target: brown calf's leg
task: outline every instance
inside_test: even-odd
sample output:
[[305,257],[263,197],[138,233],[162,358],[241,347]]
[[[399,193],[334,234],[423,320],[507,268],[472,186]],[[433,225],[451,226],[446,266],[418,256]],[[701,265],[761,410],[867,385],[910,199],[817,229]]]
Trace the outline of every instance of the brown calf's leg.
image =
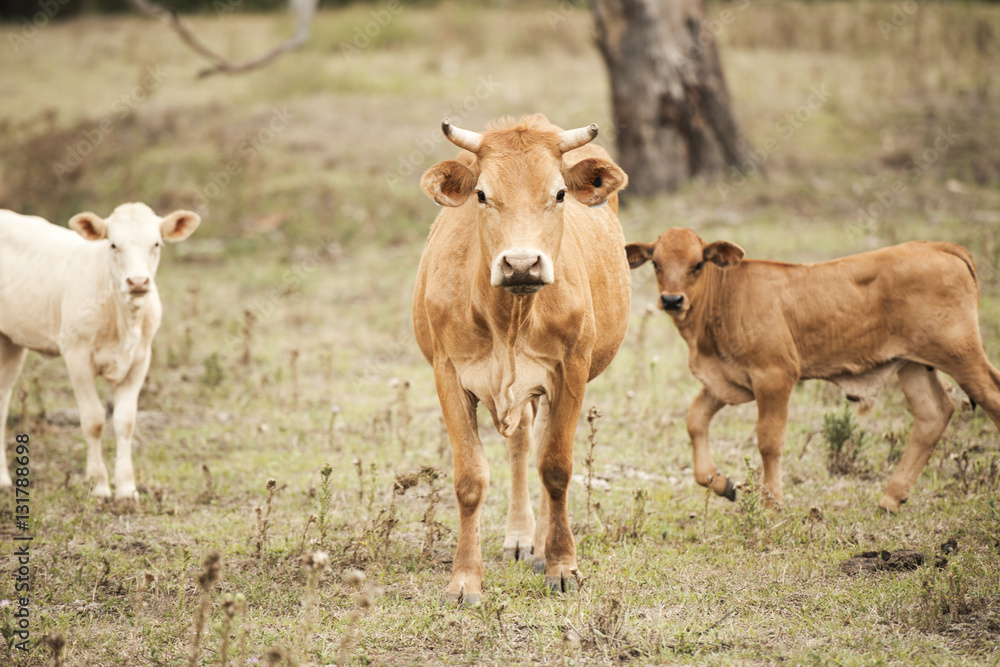
[[712,418],[725,405],[703,387],[692,403],[687,414],[687,429],[692,443],[695,478],[699,485],[712,488],[716,493],[732,501],[736,498],[734,485],[731,481],[719,473],[711,454],[709,444],[709,425]]
[[528,467],[527,463],[531,444],[531,435],[533,410],[530,402],[524,408],[517,428],[512,436],[506,439],[511,469],[511,486],[505,536],[503,544],[503,559],[508,560],[522,561],[530,559],[533,550],[533,543],[535,524],[528,487],[527,473]]
[[489,483],[489,466],[478,436],[475,409],[462,389],[451,364],[444,362],[434,365],[436,386],[454,456],[454,483],[460,518],[458,541],[450,581],[442,597],[442,604],[464,603],[471,605],[481,602],[484,570],[480,541],[480,522],[481,510]]
[[567,500],[573,465],[573,445],[575,433],[582,406],[586,376],[584,380],[571,387],[563,387],[552,400],[546,431],[539,445],[539,470],[543,487],[543,506],[548,500],[548,529],[545,542],[545,582],[554,592],[567,592],[575,586],[574,572],[577,566],[574,540],[569,521]]
[[1000,372],[990,362],[979,344],[980,351],[974,355],[972,361],[965,362],[958,367],[952,368],[945,365],[939,365],[940,370],[952,376],[971,399],[986,412],[996,426],[1000,431]]
[[941,383],[936,371],[921,364],[911,362],[903,366],[897,373],[904,393],[914,417],[914,421],[904,453],[879,503],[879,508],[896,514],[909,495],[911,487],[922,471],[951,418],[955,408]]
[[759,380],[754,377],[754,391],[758,409],[757,442],[763,465],[763,481],[762,498],[766,507],[780,507],[783,502],[781,457],[786,436],[786,432],[789,398],[795,382],[785,383],[785,379],[765,378]]

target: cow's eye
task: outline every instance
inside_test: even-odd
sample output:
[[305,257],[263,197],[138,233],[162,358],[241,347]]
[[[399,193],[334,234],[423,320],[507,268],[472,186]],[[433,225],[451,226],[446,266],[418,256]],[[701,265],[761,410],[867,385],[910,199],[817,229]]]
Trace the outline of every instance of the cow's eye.
[[161,244],[159,241],[154,244],[154,249],[156,249],[160,248]]
[[486,201],[486,196],[484,192],[480,190],[478,192],[477,190],[477,195],[479,203],[485,203]]
[[111,243],[110,248],[114,250],[117,249],[117,245],[115,243]]
[[704,262],[702,261],[696,264],[692,269],[692,273],[697,273],[703,268]]
[[556,197],[556,201],[559,202],[563,202],[565,199],[565,194],[566,194],[565,190],[561,190],[557,193]]
[[659,270],[659,264],[655,260],[651,262],[654,269],[655,270]]

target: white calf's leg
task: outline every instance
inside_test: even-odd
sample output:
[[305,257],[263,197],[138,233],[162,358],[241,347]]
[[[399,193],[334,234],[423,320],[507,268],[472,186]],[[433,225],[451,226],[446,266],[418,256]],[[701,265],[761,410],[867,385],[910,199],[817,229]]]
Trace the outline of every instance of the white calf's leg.
[[121,385],[116,386],[114,397],[114,410],[113,421],[116,439],[115,480],[115,499],[128,499],[137,500],[137,496],[132,459],[132,443],[137,412],[138,397],[149,366],[149,356],[145,361],[139,362]]
[[72,352],[64,354],[75,396],[79,407],[82,427],[88,447],[87,456],[86,478],[93,481],[92,496],[106,498],[111,496],[109,480],[101,449],[101,440],[105,419],[105,410],[101,403],[95,384],[95,372],[88,352]]
[[0,487],[6,488],[12,486],[12,481],[9,473],[6,455],[6,426],[12,390],[21,371],[26,354],[26,349],[14,344],[6,335],[0,334]]

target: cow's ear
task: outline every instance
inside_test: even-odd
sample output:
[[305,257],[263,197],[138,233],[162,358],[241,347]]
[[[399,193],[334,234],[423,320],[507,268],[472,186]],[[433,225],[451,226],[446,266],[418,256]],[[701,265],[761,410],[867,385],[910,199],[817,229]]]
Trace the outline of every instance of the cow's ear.
[[184,210],[179,210],[170,214],[162,219],[160,226],[161,235],[164,240],[174,243],[182,241],[189,237],[197,228],[201,221],[200,216],[195,212]]
[[723,268],[727,268],[736,265],[744,258],[745,254],[744,250],[739,246],[727,241],[717,241],[704,246],[703,255],[704,260],[712,262]]
[[606,204],[609,197],[627,186],[628,178],[624,171],[612,162],[598,158],[587,158],[577,163],[564,172],[563,176],[568,189],[578,201],[588,206],[595,207],[600,207]]
[[84,238],[91,241],[101,240],[107,238],[108,225],[106,221],[96,214],[89,212],[84,212],[73,216],[69,222],[69,227]]
[[654,245],[646,243],[630,243],[625,246],[625,249],[630,269],[635,269],[641,266],[652,257]]
[[454,207],[462,205],[473,191],[477,181],[475,174],[466,166],[455,160],[451,160],[438,163],[429,169],[423,176],[421,180],[421,186],[425,193],[440,205]]

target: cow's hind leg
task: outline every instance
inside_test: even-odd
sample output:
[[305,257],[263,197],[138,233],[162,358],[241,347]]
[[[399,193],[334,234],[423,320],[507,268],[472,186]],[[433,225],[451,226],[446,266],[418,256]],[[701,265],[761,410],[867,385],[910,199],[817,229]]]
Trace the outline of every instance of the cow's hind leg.
[[902,503],[908,498],[912,485],[919,476],[933,452],[936,445],[948,424],[955,409],[935,370],[924,365],[910,362],[897,371],[901,386],[913,414],[914,421],[906,448],[879,504],[880,508],[892,513],[897,513]]
[[69,352],[64,355],[74,392],[80,411],[81,424],[88,447],[86,470],[86,479],[91,480],[93,484],[91,493],[94,497],[107,498],[111,496],[108,472],[103,460],[101,442],[106,415],[97,391],[95,373],[87,351],[81,352]]
[[711,454],[709,444],[709,425],[714,416],[725,404],[703,388],[693,401],[687,413],[687,427],[693,450],[695,478],[699,485],[712,488],[718,494],[732,501],[737,497],[732,481],[719,473]]
[[502,557],[506,560],[524,561],[529,559],[533,552],[535,521],[528,489],[528,459],[531,447],[531,434],[534,410],[529,402],[523,409],[519,424],[514,433],[506,439],[511,469],[511,488]]
[[12,487],[12,481],[9,473],[6,455],[6,425],[13,388],[21,371],[27,353],[26,349],[13,343],[7,336],[0,334],[0,488]]
[[964,363],[959,367],[939,366],[940,370],[952,376],[973,402],[984,410],[1000,431],[1000,372],[989,361],[984,352],[980,351],[974,361],[970,363]]

